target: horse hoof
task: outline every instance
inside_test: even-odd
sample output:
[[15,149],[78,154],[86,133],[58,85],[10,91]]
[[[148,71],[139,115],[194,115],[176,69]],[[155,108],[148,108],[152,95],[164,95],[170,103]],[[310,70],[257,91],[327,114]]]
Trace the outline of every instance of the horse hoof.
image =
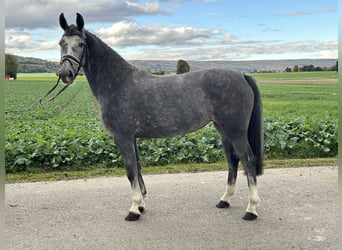
[[257,219],[258,216],[252,213],[248,212],[246,212],[245,217],[244,215],[243,220],[245,220],[249,221]]
[[134,212],[129,212],[129,213],[125,218],[126,221],[136,221],[140,218],[140,214],[132,213]]
[[145,212],[145,208],[144,207],[140,207],[138,208],[141,213]]
[[218,208],[229,208],[230,204],[228,202],[220,200],[218,204],[215,206]]

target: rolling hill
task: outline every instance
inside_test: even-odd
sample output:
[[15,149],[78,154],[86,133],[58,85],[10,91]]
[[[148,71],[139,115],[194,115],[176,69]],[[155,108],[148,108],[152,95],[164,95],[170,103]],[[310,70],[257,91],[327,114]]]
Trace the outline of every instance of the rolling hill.
[[[295,65],[301,67],[307,65],[311,65],[323,67],[330,67],[335,65],[337,59],[296,59],[294,60],[268,60],[246,61],[188,61],[191,71],[195,71],[207,68],[231,68],[242,72],[265,71],[284,71],[287,67],[291,68]],[[21,73],[46,73],[44,72],[52,73],[57,71],[60,62],[55,62],[29,57],[21,57],[17,56],[19,65],[18,72]],[[145,70],[149,69],[153,72],[160,70],[172,73],[176,73],[176,67],[177,61],[165,60],[133,60],[129,62],[141,70]]]

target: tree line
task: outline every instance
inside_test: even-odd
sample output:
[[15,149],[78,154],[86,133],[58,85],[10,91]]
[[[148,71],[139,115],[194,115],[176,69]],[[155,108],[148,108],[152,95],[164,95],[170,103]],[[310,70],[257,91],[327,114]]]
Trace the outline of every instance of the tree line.
[[[56,63],[43,60],[34,58],[28,58],[20,57],[13,55],[9,54],[5,54],[5,74],[7,78],[11,78],[16,79],[18,72],[23,73],[49,73],[56,72],[58,65]],[[176,68],[176,73],[179,74],[185,73],[190,71],[190,67],[188,63],[184,60],[180,59],[177,63]],[[146,69],[146,71],[152,74],[159,75],[164,75],[169,73],[164,70],[160,69],[153,73],[151,69]]]
[[301,67],[297,66],[299,65],[294,65],[293,68],[287,67],[285,70],[285,72],[304,72],[321,71],[338,71],[338,61],[336,61],[336,64],[330,67],[323,67],[311,65],[305,65]]
[[[16,79],[18,72],[23,73],[53,73],[57,72],[58,63],[39,59],[35,58],[30,58],[20,57],[13,55],[9,54],[5,54],[5,72],[6,78],[11,78]],[[292,68],[288,67],[283,71],[288,72],[299,72],[322,71],[338,71],[338,62],[337,60],[334,66],[328,67],[323,67],[311,65],[305,65],[301,67],[295,64]],[[190,66],[187,61],[181,59],[177,61],[176,70],[176,74],[180,74],[185,73],[190,71]],[[151,74],[160,75],[170,74],[164,70],[160,69],[154,72],[149,68],[145,70]],[[262,71],[255,71],[258,72],[264,72]]]

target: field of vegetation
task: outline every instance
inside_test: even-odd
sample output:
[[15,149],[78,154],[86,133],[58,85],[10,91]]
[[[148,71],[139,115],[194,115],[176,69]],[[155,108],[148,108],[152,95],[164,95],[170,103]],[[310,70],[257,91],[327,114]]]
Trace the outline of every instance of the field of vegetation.
[[[85,78],[81,77],[53,102],[45,105],[37,105],[24,112],[12,112],[18,110],[30,108],[30,105],[52,87],[57,77],[53,74],[19,74],[17,81],[7,81],[5,87],[6,92],[5,107],[7,111],[5,123],[6,142],[5,146],[6,168],[6,173],[37,172],[56,170],[78,170],[90,168],[95,166],[110,167],[123,167],[122,159],[115,146],[113,140],[104,129],[98,116],[97,106]],[[311,158],[316,157],[335,157],[337,153],[337,72],[301,72],[299,73],[280,73],[258,74],[253,75],[258,81],[262,96],[264,109],[265,151],[265,159]],[[196,163],[201,162],[210,163],[222,161],[224,157],[219,136],[211,124],[200,130],[183,137],[167,139],[137,140],[143,166],[149,166],[184,163]]]

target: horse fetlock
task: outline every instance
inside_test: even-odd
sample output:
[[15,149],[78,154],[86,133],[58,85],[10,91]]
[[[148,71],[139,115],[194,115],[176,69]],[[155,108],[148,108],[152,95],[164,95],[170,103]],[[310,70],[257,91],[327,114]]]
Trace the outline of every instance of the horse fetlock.
[[258,194],[258,192],[251,192],[249,196],[249,206],[259,206],[260,202],[260,198]]
[[220,201],[222,201],[228,203],[229,203],[229,202],[234,195],[235,193],[235,185],[227,185],[226,189],[224,193],[220,199]]

